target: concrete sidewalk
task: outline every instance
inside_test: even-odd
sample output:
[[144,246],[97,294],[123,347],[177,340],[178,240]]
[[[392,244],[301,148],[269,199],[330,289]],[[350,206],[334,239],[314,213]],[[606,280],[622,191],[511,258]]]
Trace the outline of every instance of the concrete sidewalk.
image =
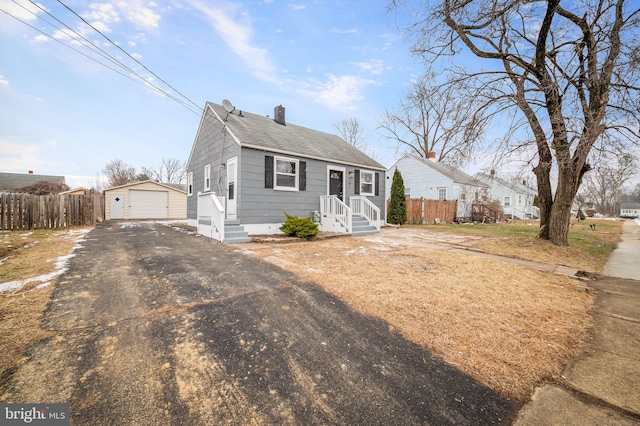
[[567,367],[563,375],[564,383],[544,385],[536,390],[531,400],[519,413],[513,425],[640,425],[640,226],[632,221],[626,221],[623,227],[623,241],[613,253],[604,269],[607,275],[588,285],[597,291],[594,315],[595,322],[590,341],[583,354]]

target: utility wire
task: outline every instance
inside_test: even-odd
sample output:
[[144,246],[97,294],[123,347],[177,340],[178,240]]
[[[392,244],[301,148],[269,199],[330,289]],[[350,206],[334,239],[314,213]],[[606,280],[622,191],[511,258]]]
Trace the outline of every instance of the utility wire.
[[[70,49],[116,73],[146,87],[151,89],[160,94],[166,96],[175,101],[191,112],[198,116],[202,115],[203,110],[189,99],[190,103],[197,106],[195,111],[186,102],[167,92],[160,87],[145,78],[100,48],[93,45],[90,41],[62,22],[57,18],[44,10],[38,5],[29,0],[32,3],[66,27],[72,32],[86,41],[89,45],[83,43],[75,38],[74,39],[94,52],[99,54],[106,59],[135,75],[138,78],[134,78],[106,64],[67,44],[38,28],[2,9],[0,11],[38,32]],[[60,28],[33,12],[18,3],[14,0],[11,0],[16,4],[53,27],[62,30]],[[110,39],[109,41],[115,45]],[[130,58],[132,56],[127,54]]]
[[59,3],[76,16],[95,31],[103,37],[113,45],[149,72],[154,76],[197,108],[201,111],[201,107],[166,81],[159,76],[137,59],[131,55],[125,50],[113,41],[106,35],[102,32],[96,28],[63,2],[61,0],[57,0],[58,4]]

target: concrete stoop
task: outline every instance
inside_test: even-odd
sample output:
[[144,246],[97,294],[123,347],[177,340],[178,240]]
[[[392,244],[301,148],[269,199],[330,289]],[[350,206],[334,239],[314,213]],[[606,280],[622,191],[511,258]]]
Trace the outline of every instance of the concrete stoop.
[[358,216],[352,216],[352,236],[361,236],[375,234],[379,233],[376,227],[370,224],[365,218]]
[[252,241],[252,239],[244,229],[239,220],[225,220],[224,244],[247,243]]

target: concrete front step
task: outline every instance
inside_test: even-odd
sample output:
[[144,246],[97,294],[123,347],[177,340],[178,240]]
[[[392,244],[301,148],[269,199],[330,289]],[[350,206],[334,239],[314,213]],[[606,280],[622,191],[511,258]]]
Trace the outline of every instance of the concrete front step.
[[226,220],[225,223],[225,232],[224,243],[227,244],[244,243],[253,241],[252,239],[244,229],[239,220]]
[[359,236],[375,234],[379,233],[375,226],[371,225],[365,218],[358,216],[352,216],[352,231],[351,236]]

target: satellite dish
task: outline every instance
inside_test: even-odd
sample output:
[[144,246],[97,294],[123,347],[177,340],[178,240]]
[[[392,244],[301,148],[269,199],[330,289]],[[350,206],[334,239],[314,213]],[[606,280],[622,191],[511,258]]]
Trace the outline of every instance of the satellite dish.
[[225,110],[229,113],[233,112],[235,109],[235,108],[229,100],[225,99],[222,102],[222,104]]

